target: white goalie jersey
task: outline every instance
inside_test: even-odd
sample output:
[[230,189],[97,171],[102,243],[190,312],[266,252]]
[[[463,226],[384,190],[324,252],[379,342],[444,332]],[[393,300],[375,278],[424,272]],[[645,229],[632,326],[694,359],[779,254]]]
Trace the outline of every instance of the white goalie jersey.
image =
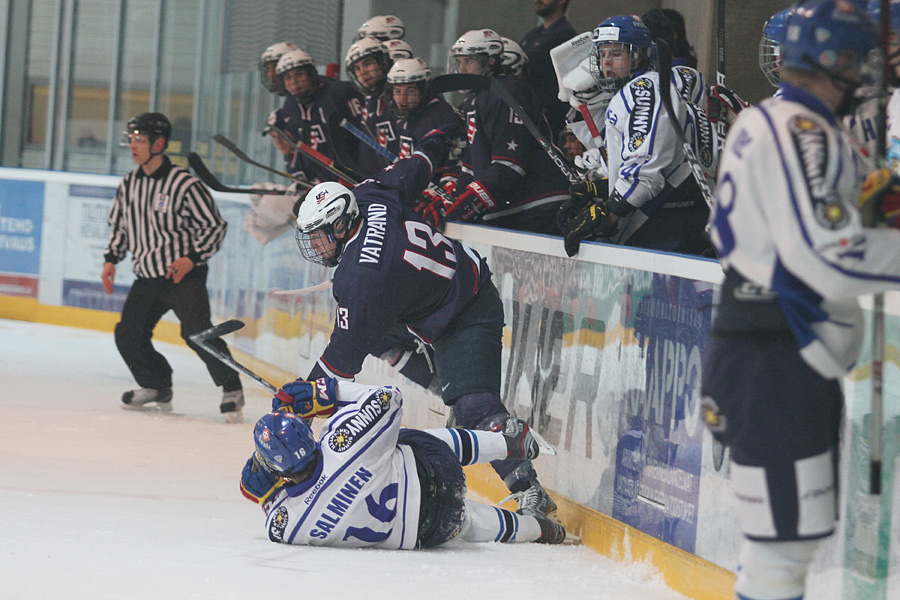
[[402,412],[402,394],[394,387],[375,388],[350,382],[340,382],[341,404],[351,403],[330,417],[322,430],[319,443],[322,455],[315,475],[300,484],[286,487],[279,493],[268,515],[266,524],[269,539],[274,542],[311,546],[370,547],[390,549],[414,549],[417,541],[420,499],[420,485],[413,453],[409,446],[397,444]]
[[862,226],[857,206],[863,173],[856,153],[832,116],[819,101],[799,89],[785,86],[783,97],[770,98],[740,114],[729,134],[721,161],[711,234],[724,269],[734,269],[748,281],[775,292],[804,360],[824,377],[835,378],[845,375],[856,363],[864,336],[863,318],[856,296],[900,287],[900,231],[889,229],[869,229]]

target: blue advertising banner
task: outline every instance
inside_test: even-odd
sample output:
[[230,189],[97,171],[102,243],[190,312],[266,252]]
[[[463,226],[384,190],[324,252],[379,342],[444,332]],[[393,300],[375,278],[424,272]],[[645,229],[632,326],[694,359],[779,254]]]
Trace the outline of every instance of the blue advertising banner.
[[43,182],[10,180],[0,179],[0,272],[14,274],[39,275],[41,239],[45,187]]

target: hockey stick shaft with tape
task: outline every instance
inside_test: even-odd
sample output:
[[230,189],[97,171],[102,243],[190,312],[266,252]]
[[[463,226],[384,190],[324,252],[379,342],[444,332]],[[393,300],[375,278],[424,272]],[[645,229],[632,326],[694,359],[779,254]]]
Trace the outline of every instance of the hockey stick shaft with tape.
[[223,135],[215,135],[212,139],[228,150],[241,161],[269,172],[292,180],[307,188],[311,188],[312,184],[303,178],[298,176],[269,166],[261,163],[251,158],[245,153],[234,143]]
[[235,187],[228,186],[220,182],[211,172],[203,160],[198,154],[191,152],[188,156],[188,164],[192,168],[199,179],[212,190],[225,193],[259,194],[266,195],[286,195],[288,192],[284,190],[271,190],[251,188]]
[[241,320],[232,319],[214,326],[208,329],[189,336],[190,340],[202,348],[221,362],[257,382],[283,402],[290,403],[294,401],[292,397],[228,355],[221,352],[207,343],[208,340],[218,338],[243,328],[245,324]]

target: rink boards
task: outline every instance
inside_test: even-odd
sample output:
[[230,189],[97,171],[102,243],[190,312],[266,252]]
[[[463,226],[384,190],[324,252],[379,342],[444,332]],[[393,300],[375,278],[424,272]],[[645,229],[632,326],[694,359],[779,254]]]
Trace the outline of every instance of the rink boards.
[[[539,430],[558,450],[558,456],[535,461],[543,484],[562,497],[560,512],[569,527],[597,550],[625,560],[646,560],[659,567],[673,588],[695,598],[729,598],[739,536],[728,490],[729,457],[703,427],[699,404],[700,369],[722,275],[717,262],[587,243],[576,258],[565,257],[560,239],[454,224],[445,233],[464,241],[487,258],[505,306],[502,396],[507,408]],[[118,178],[0,168],[0,316],[111,330],[131,279],[129,260],[119,266],[114,295],[103,294],[99,278],[108,231],[106,217]],[[211,262],[209,285],[215,319],[240,318],[248,325],[228,340],[243,358],[275,381],[308,373],[332,329],[334,304],[329,289],[286,296],[271,293],[276,290],[308,288],[328,281],[329,271],[302,260],[290,232],[263,246],[240,229],[248,203],[244,196],[216,195],[220,209],[230,224],[224,248]],[[899,514],[895,457],[900,433],[898,364],[900,296],[889,294],[885,383],[885,492],[879,500],[866,497],[870,362],[868,353],[845,383],[849,402],[844,431],[842,525],[821,555],[811,584],[822,587],[821,598],[900,598],[900,557],[890,552],[890,540],[900,538],[890,514]],[[447,423],[447,411],[440,399],[398,376],[386,363],[369,357],[358,381],[400,385],[406,398],[405,425],[433,428]],[[505,491],[489,469],[470,469],[470,486],[496,501]],[[170,319],[158,329],[159,338],[177,342],[177,325]]]

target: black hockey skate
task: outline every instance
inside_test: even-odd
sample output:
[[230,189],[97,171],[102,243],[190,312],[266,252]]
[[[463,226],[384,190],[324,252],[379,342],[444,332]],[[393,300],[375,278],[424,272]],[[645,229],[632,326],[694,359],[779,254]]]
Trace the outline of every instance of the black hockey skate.
[[158,389],[141,388],[124,392],[121,399],[122,403],[121,406],[124,410],[170,412],[172,409],[171,401],[173,396],[171,387]]
[[531,434],[530,428],[526,422],[513,416],[506,419],[492,430],[499,431],[505,437],[507,445],[509,459],[524,459],[529,460],[537,457],[540,453],[540,446]]
[[560,544],[564,542],[566,538],[566,531],[563,525],[554,520],[549,518],[536,516],[535,517],[539,524],[541,529],[541,536],[534,542],[548,544]]

